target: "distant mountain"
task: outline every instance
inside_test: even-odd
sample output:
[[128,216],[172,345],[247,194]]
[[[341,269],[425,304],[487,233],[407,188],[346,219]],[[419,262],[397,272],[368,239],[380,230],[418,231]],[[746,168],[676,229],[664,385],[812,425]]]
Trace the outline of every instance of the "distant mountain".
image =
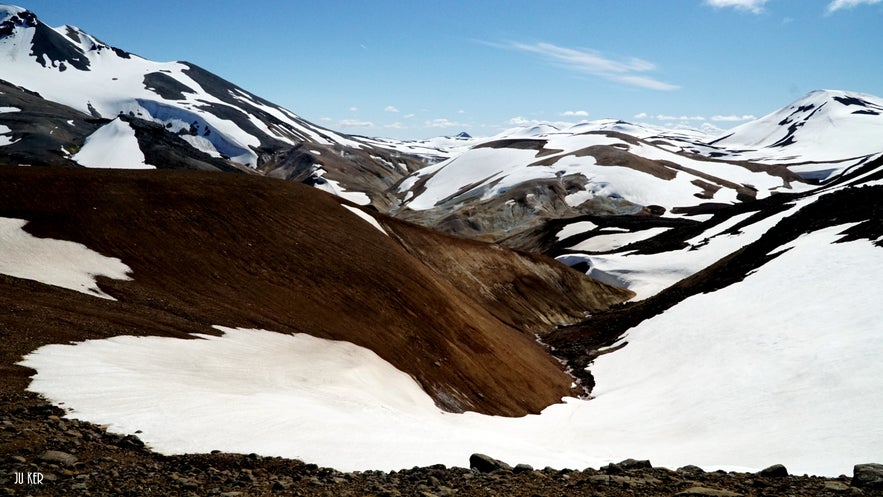
[[[829,90],[820,90],[812,92],[781,109],[759,119],[739,126],[709,144],[723,149],[719,156],[766,163],[793,164],[803,161],[817,163],[838,163],[883,152],[883,145],[877,137],[883,135],[883,99],[869,94]],[[828,176],[821,175],[810,166],[796,169],[823,180]]]
[[399,204],[394,210],[397,216],[452,233],[502,242],[517,248],[534,249],[540,248],[521,235],[549,221],[586,216],[646,216],[703,214],[716,207],[762,199],[775,194],[804,192],[822,182],[829,181],[883,153],[883,145],[878,138],[883,130],[883,99],[857,92],[817,91],[768,116],[740,126],[718,138],[697,131],[669,130],[611,120],[592,121],[561,130],[548,124],[512,129],[490,139],[475,140],[471,148],[442,162],[414,172],[398,185]]
[[3,146],[0,163],[128,168],[176,168],[240,170],[316,184],[326,189],[364,204],[375,201],[378,207],[385,207],[382,192],[400,177],[424,165],[420,159],[374,145],[370,145],[313,124],[189,62],[154,62],[111,46],[75,26],[48,27],[31,12],[19,7],[0,5],[0,134]]

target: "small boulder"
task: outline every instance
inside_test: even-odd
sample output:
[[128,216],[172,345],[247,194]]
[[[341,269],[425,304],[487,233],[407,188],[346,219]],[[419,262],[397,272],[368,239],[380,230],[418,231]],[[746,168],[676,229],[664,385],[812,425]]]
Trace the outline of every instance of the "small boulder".
[[39,456],[39,460],[50,463],[53,463],[65,466],[73,466],[78,460],[77,456],[61,451],[50,450],[44,452]]
[[769,478],[781,478],[788,477],[789,475],[788,471],[784,465],[776,464],[762,470],[758,474],[759,476]]
[[696,486],[675,494],[677,497],[687,496],[710,497],[742,497],[742,494],[730,491],[697,486]]
[[504,470],[511,471],[512,467],[504,462],[483,454],[476,453],[470,456],[469,462],[470,464],[470,468],[483,473],[489,473],[498,470]]
[[704,474],[706,472],[701,468],[694,465],[687,465],[677,469],[677,472],[682,474],[690,478],[696,478]]
[[516,473],[526,473],[533,472],[534,468],[531,466],[527,464],[518,464],[514,467],[513,471]]
[[883,464],[867,463],[869,464],[859,464],[854,466],[854,473],[851,486],[863,488],[883,488]]
[[649,460],[636,460],[631,458],[623,461],[618,464],[625,471],[641,469],[651,469],[652,465]]

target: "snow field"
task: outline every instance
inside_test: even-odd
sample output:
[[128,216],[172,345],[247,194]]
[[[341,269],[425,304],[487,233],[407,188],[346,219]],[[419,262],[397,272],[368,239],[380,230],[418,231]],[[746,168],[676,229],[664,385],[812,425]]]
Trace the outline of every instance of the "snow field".
[[832,245],[845,225],[802,236],[788,250],[739,283],[713,293],[697,295],[627,332],[625,348],[598,358],[591,369],[598,383],[591,400],[566,399],[536,415],[513,418],[441,412],[413,380],[364,348],[307,336],[222,328],[225,335],[197,340],[123,337],[44,347],[27,356],[22,364],[38,370],[30,389],[73,408],[69,416],[109,425],[112,431],[138,435],[162,453],[208,452],[213,449],[293,457],[343,470],[394,469],[438,463],[464,466],[470,453],[483,452],[512,463],[571,468],[595,467],[630,457],[650,459],[655,465],[673,467],[694,463],[706,468],[756,470],[780,462],[792,472],[834,476],[848,472],[857,461],[875,460],[883,443],[883,427],[879,426],[883,394],[875,385],[883,370],[879,355],[883,350],[883,313],[875,287],[883,276],[883,251],[864,240]]
[[107,257],[93,251],[81,244],[68,241],[34,237],[22,229],[28,221],[0,217],[0,273],[73,290],[90,295],[115,300],[99,289],[96,282],[96,276],[100,275],[115,279],[126,280],[132,279],[127,274],[132,270],[117,258]]

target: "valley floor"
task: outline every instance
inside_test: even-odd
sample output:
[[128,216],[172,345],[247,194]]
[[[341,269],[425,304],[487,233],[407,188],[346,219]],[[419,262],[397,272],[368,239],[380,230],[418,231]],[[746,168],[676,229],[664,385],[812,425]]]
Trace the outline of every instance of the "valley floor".
[[[372,471],[345,473],[290,459],[219,453],[195,455],[165,456],[151,452],[135,437],[110,434],[98,425],[62,418],[63,411],[44,402],[33,393],[6,391],[0,404],[0,495],[75,496],[140,495],[293,496],[508,496],[514,497],[573,496],[619,497],[624,496],[794,496],[883,495],[883,487],[871,488],[846,474],[836,478],[787,475],[773,471],[767,473],[705,472],[692,466],[676,470],[648,467],[639,461],[628,461],[600,469],[568,470],[517,468],[484,472],[463,467],[434,466],[389,472]],[[16,478],[25,482],[17,485]]]

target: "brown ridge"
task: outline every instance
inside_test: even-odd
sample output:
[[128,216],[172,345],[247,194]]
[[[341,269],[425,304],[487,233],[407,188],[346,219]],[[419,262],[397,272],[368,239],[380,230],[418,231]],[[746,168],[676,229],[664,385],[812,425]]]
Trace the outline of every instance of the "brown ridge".
[[[490,414],[519,415],[536,412],[570,394],[571,379],[530,334],[514,326],[533,327],[531,292],[510,293],[493,301],[471,297],[459,288],[459,279],[469,272],[479,279],[515,271],[514,286],[532,284],[524,267],[513,268],[522,257],[500,248],[483,248],[482,264],[465,264],[458,271],[446,273],[418,258],[450,260],[471,255],[458,240],[396,224],[395,231],[403,239],[421,238],[421,251],[415,254],[342,207],[340,200],[315,189],[290,182],[257,177],[190,171],[125,171],[0,167],[0,216],[29,220],[25,229],[36,236],[76,241],[106,256],[118,257],[132,269],[132,281],[100,279],[102,289],[119,300],[114,302],[25,280],[0,275],[0,325],[3,384],[15,390],[23,388],[29,371],[13,365],[24,354],[44,344],[125,334],[183,336],[193,332],[211,332],[211,325],[254,327],[285,333],[301,332],[324,338],[346,340],[371,349],[393,365],[413,376],[442,408],[452,411],[471,410]],[[530,261],[546,279],[547,301],[561,300],[559,312],[575,314],[598,303],[573,298],[586,282],[552,260]],[[485,262],[492,271],[479,270]]]

